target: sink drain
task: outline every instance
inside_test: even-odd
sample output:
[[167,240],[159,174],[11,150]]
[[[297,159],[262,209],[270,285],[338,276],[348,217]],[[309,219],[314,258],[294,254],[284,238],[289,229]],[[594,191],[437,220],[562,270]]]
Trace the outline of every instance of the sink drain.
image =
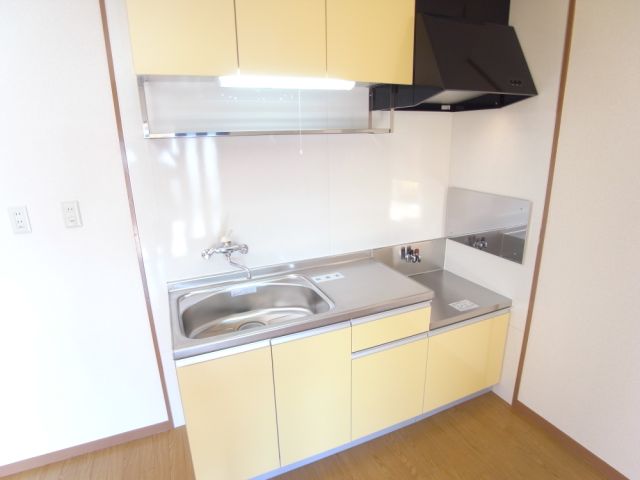
[[254,328],[267,325],[265,323],[258,321],[252,321],[244,323],[237,328],[237,330],[245,330]]

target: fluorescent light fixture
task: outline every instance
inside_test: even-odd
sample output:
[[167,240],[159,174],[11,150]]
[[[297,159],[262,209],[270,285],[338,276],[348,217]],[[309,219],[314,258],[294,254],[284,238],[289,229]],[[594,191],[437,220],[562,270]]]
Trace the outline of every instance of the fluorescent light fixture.
[[254,75],[234,74],[234,75],[219,76],[219,83],[221,87],[238,88],[261,88],[307,90],[351,90],[355,85],[354,81],[317,77],[300,77],[278,76]]

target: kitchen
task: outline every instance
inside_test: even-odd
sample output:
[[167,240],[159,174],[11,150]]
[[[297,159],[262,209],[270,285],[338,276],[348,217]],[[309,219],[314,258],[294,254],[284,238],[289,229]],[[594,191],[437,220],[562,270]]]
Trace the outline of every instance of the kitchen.
[[[228,257],[250,268],[255,279],[266,269],[279,264],[278,274],[330,264],[305,278],[338,273],[346,278],[312,283],[339,311],[340,284],[350,278],[339,259],[373,264],[393,281],[365,274],[368,288],[389,295],[386,309],[367,301],[341,318],[330,315],[316,329],[344,322],[353,336],[359,319],[416,304],[432,308],[418,328],[346,353],[349,363],[368,358],[358,352],[422,335],[417,341],[431,342],[437,296],[431,284],[413,300],[397,303],[401,284],[414,288],[413,275],[445,270],[509,300],[510,316],[504,330],[497,380],[476,389],[508,404],[546,429],[581,461],[610,478],[639,478],[640,470],[634,449],[640,427],[633,407],[638,401],[638,332],[632,308],[638,290],[638,256],[630,243],[638,235],[637,208],[637,123],[632,114],[637,103],[638,59],[616,46],[637,38],[638,7],[624,1],[609,10],[580,1],[451,2],[488,8],[508,4],[508,22],[516,32],[538,94],[501,108],[473,111],[370,111],[355,87],[351,96],[338,91],[312,97],[298,90],[283,105],[289,134],[179,138],[145,138],[180,120],[200,131],[209,109],[190,116],[173,103],[172,88],[185,90],[184,85],[146,85],[147,122],[134,53],[133,18],[170,22],[191,32],[211,32],[203,17],[169,2],[100,1],[51,3],[35,1],[2,3],[0,14],[3,59],[3,130],[9,133],[1,148],[3,205],[25,218],[32,233],[14,234],[11,213],[1,232],[5,346],[2,352],[2,422],[0,475],[10,475],[131,441],[184,428],[187,397],[180,387],[173,291],[184,291],[185,282],[227,274],[243,282],[243,271],[230,264],[224,252],[203,260],[202,252],[226,241],[249,248]],[[509,261],[449,239],[451,189],[526,200],[530,206],[522,262]],[[258,54],[253,61],[292,60],[256,32],[264,18],[287,24],[287,9],[297,9],[291,19],[326,17],[327,26],[306,29],[309,39],[321,34],[320,58],[330,49],[330,1],[310,2],[320,13],[284,1],[272,3],[280,15],[250,1],[211,3],[231,6],[232,26],[249,18],[249,37],[231,35],[233,65],[245,40],[258,39],[272,55]],[[278,465],[236,477],[285,474],[286,467],[340,447],[358,449],[351,435],[354,406],[344,409],[350,438],[283,463],[283,445],[273,445]],[[275,352],[274,338],[303,332],[299,318],[277,336],[260,327],[246,332]],[[334,119],[383,133],[308,133],[321,120],[335,130]],[[368,435],[430,413],[421,400],[414,415],[389,421]],[[170,53],[171,37],[164,33],[150,48],[163,59]],[[190,108],[211,105],[201,99],[208,86],[201,81]],[[337,17],[356,30],[357,17],[347,10]],[[271,414],[282,419],[277,384]],[[372,42],[366,28],[352,34],[356,41]],[[406,261],[409,247],[419,249],[420,262]],[[369,50],[376,66],[387,65],[373,48]],[[211,53],[208,48],[189,57],[198,62]],[[594,97],[615,76],[615,88]],[[300,41],[307,62],[313,47]],[[71,208],[70,216],[60,213],[61,201]],[[618,232],[605,242],[597,232]],[[603,332],[602,317],[616,321]],[[267,127],[276,121],[273,115],[260,119]],[[214,433],[207,448],[225,438]],[[347,51],[345,38],[340,38],[336,49]],[[206,346],[193,356],[216,353]],[[65,228],[67,218],[82,225]],[[359,64],[347,56],[346,68]],[[243,108],[258,103],[249,96]]]

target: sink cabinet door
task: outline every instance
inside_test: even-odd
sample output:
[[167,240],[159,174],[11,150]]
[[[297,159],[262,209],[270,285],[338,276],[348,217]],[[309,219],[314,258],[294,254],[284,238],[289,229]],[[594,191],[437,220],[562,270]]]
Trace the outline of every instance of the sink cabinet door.
[[237,60],[234,0],[183,0],[179,2],[174,0],[126,0],[133,58],[136,75],[192,75],[215,76],[235,73],[238,67]]
[[352,370],[353,378],[353,407],[352,436],[354,440],[422,414],[422,408],[428,345],[427,333],[353,354]]
[[351,410],[351,328],[347,323],[322,328],[272,340],[272,349],[281,461],[283,466],[350,442]]
[[279,467],[278,442],[272,372],[271,349],[266,340],[258,348],[181,367],[179,361],[177,370],[191,453],[197,479],[246,479]]
[[424,412],[440,407],[498,383],[500,379],[508,324],[509,314],[505,314],[433,335],[430,339],[425,389]]

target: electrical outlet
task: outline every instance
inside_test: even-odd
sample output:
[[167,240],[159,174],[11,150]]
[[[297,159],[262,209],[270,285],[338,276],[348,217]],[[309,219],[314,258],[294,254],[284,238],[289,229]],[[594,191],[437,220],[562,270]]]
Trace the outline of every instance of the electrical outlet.
[[80,214],[79,205],[78,201],[69,201],[67,202],[62,202],[61,206],[62,206],[63,217],[64,223],[67,228],[73,228],[82,226],[82,222]]
[[10,220],[14,233],[19,234],[31,233],[32,232],[28,214],[27,207],[25,206],[20,206],[18,207],[11,207],[8,209]]

